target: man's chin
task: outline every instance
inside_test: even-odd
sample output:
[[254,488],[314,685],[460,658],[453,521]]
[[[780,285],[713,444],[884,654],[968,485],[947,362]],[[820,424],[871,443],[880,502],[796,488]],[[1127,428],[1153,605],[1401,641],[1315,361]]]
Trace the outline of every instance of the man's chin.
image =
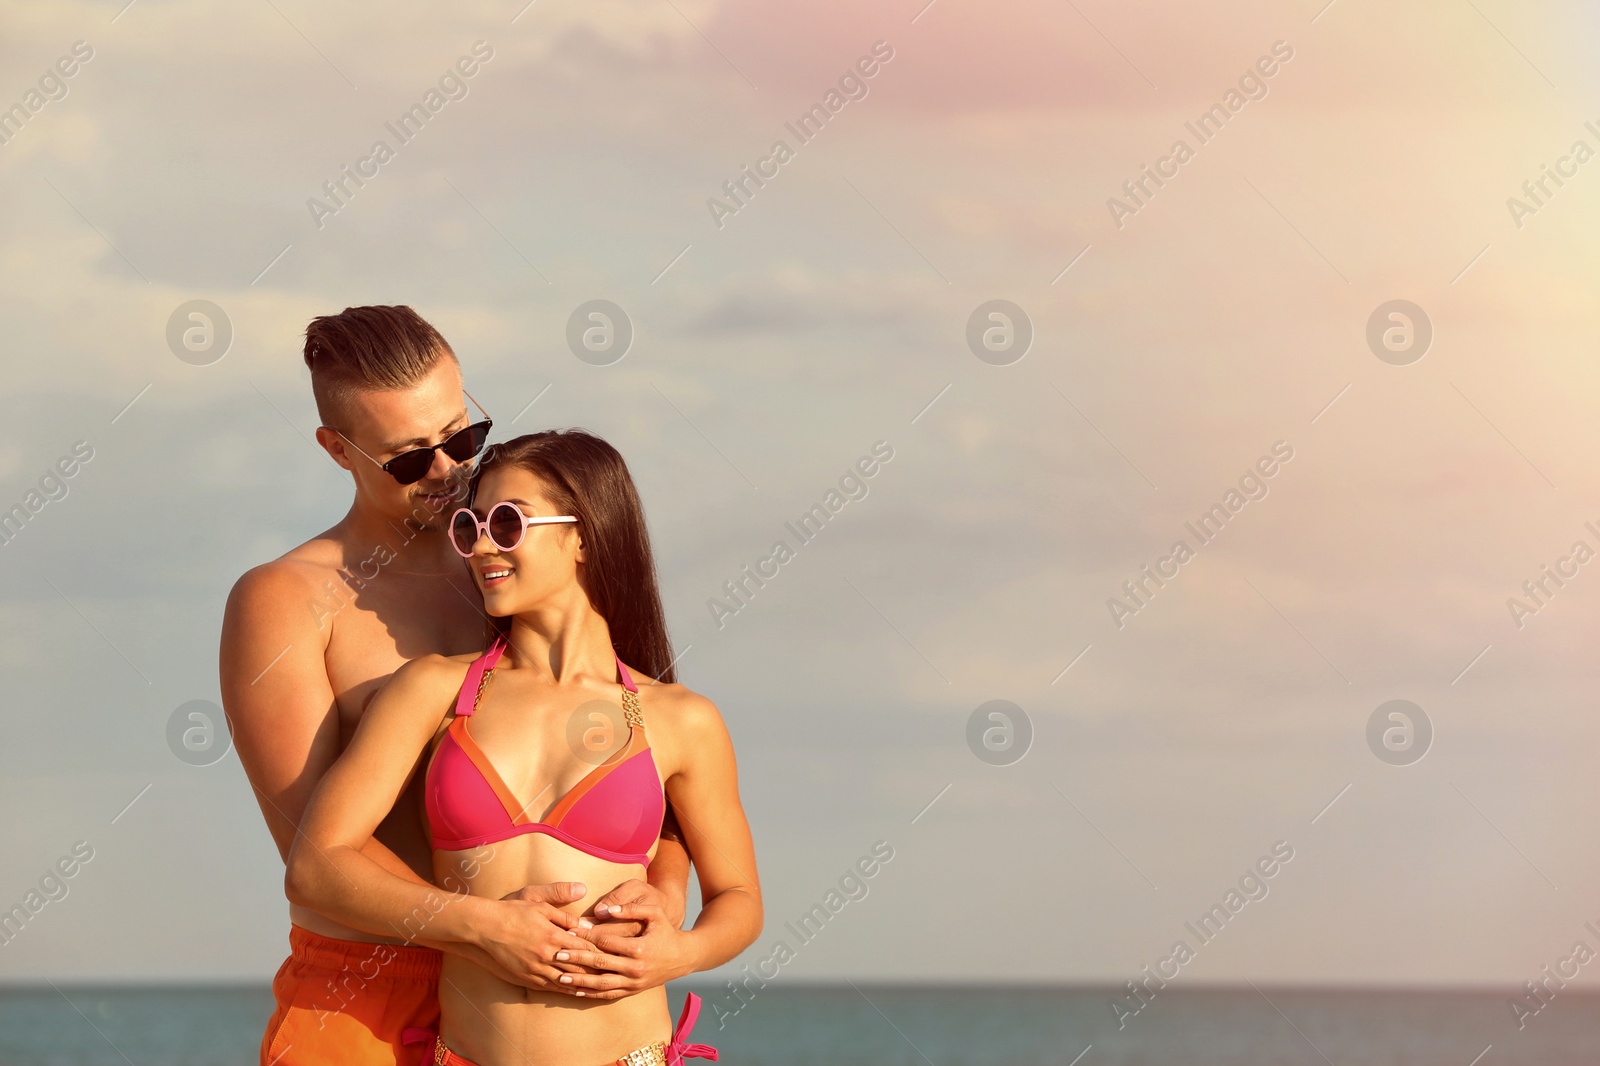
[[465,493],[458,489],[447,488],[434,492],[423,492],[413,497],[413,514],[419,523],[430,529],[437,531],[445,528],[454,512],[465,502]]
[[411,511],[399,517],[399,521],[406,529],[414,533],[443,534],[447,529],[454,506],[442,513],[436,512],[425,503],[419,501],[414,504]]

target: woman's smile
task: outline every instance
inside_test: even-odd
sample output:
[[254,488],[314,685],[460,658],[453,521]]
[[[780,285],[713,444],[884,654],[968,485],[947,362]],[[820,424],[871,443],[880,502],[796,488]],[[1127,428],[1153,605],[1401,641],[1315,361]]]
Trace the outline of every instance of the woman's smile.
[[480,570],[481,586],[486,590],[503,584],[511,578],[514,568],[505,564],[496,563],[485,566]]

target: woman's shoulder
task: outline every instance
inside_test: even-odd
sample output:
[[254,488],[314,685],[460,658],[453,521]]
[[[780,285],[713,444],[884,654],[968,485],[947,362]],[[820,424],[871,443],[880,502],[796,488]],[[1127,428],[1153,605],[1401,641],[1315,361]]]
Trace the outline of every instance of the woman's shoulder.
[[671,729],[676,733],[693,735],[707,731],[720,731],[724,728],[720,712],[712,700],[680,683],[660,681],[635,674],[634,679],[639,688],[647,727],[658,723]]
[[469,665],[474,656],[448,656],[436,654],[426,654],[403,662],[388,678],[373,696],[363,712],[362,720],[377,719],[390,723],[430,721],[451,707],[456,693],[462,685]]
[[469,653],[450,655],[428,653],[403,663],[390,680],[390,686],[412,690],[432,692],[442,688],[453,688],[461,686],[470,665],[482,653]]

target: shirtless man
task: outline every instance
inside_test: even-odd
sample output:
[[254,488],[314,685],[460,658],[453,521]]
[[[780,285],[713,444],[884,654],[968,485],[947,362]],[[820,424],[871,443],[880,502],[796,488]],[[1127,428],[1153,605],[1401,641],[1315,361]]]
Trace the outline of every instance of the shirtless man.
[[[321,420],[316,440],[354,478],[354,503],[338,524],[277,559],[255,567],[238,579],[227,601],[220,648],[221,691],[234,743],[282,859],[287,857],[310,794],[351,737],[370,698],[405,661],[430,653],[452,655],[483,650],[491,636],[479,592],[443,533],[451,515],[464,501],[468,476],[489,432],[487,413],[470,417],[457,358],[442,337],[408,306],[369,306],[315,319],[307,327],[304,354]],[[524,987],[615,998],[663,983],[639,918],[682,920],[689,859],[670,822],[649,873],[652,884],[628,881],[596,903],[597,926],[560,908],[585,896],[583,884],[531,885],[503,901],[492,921],[465,929],[452,911],[447,885],[387,936],[348,927],[291,903],[290,955],[272,982],[277,1007],[261,1045],[262,1066],[418,1063],[424,1034],[437,1023],[440,951],[457,953]],[[421,827],[420,772],[383,823],[366,853],[394,873],[431,884],[430,845]],[[567,950],[567,963],[553,962],[557,950]]]

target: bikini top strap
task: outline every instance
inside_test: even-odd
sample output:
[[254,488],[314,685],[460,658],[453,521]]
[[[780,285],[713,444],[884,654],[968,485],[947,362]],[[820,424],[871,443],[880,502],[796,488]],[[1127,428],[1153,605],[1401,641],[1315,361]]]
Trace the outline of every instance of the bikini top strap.
[[487,650],[470,664],[457,698],[455,712],[457,717],[467,717],[473,714],[488,679],[488,672],[492,670],[505,650],[506,645],[504,637],[498,637]]
[[643,727],[644,722],[638,695],[638,689],[629,672],[618,657],[614,655],[624,691],[622,698],[625,719],[630,726]]
[[619,673],[621,678],[621,682],[628,691],[637,693],[638,689],[629,672],[619,658],[614,655]]
[[[492,671],[505,650],[507,641],[500,636],[485,652],[470,664],[457,698],[455,710],[456,717],[468,717],[474,713]],[[643,726],[643,717],[638,698],[638,688],[624,664],[614,655],[624,689],[623,700],[625,717],[630,725]]]

